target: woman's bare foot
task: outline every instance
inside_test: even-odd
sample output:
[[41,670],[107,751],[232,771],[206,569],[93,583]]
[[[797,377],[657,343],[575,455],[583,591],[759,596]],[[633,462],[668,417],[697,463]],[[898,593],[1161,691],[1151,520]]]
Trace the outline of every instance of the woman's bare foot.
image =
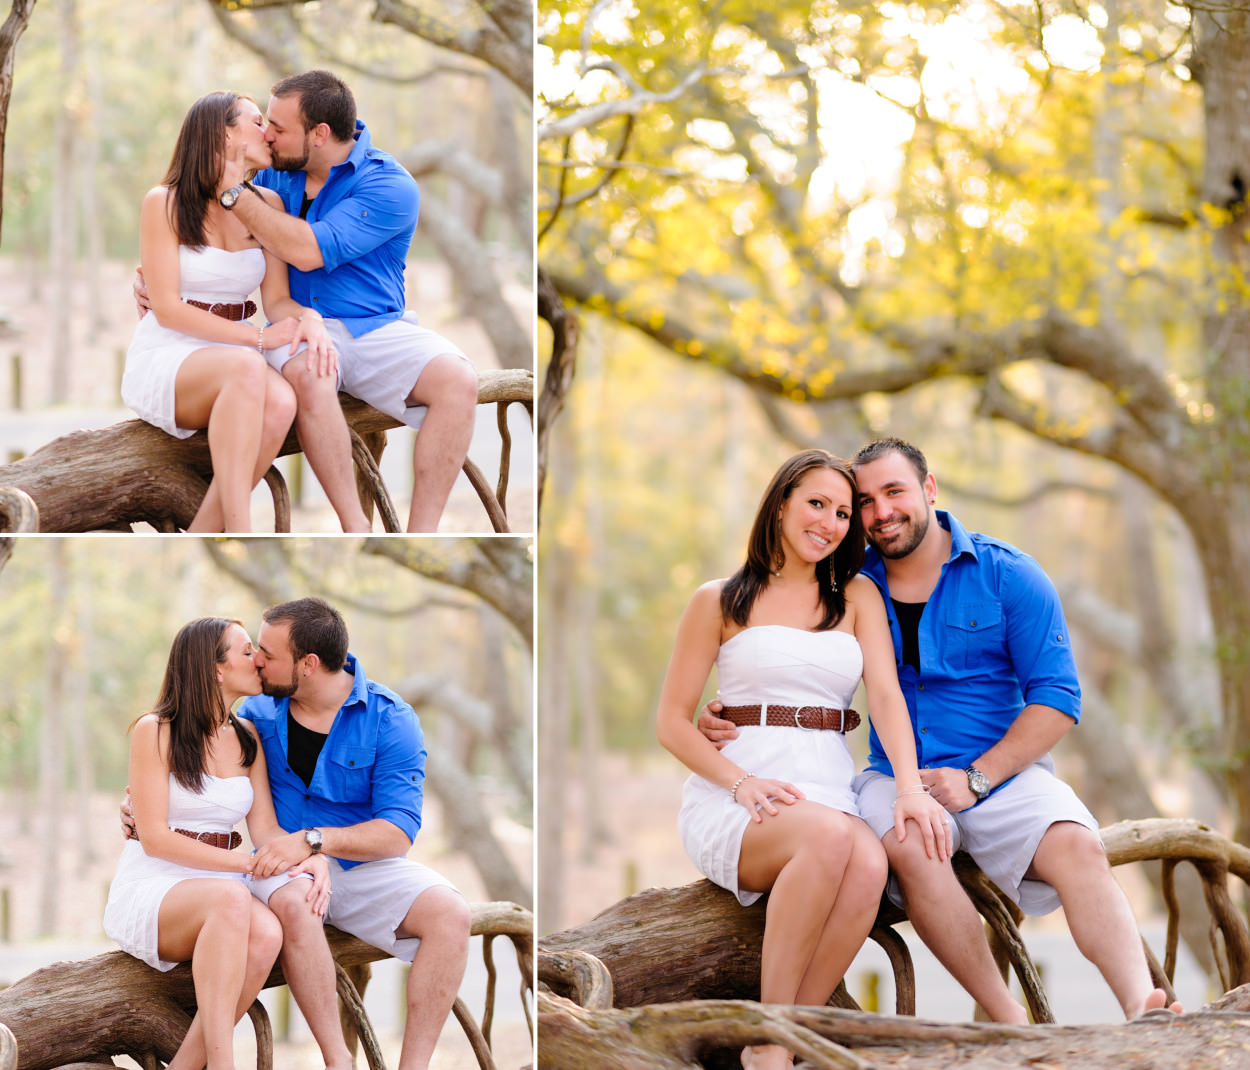
[[744,1048],[741,1055],[741,1063],[744,1070],[790,1070],[793,1066],[793,1054],[779,1045],[759,1045]]
[[1142,1013],[1157,1010],[1165,1010],[1178,1014],[1183,1013],[1183,1005],[1178,1001],[1167,1004],[1167,996],[1163,989],[1155,988],[1147,998]]

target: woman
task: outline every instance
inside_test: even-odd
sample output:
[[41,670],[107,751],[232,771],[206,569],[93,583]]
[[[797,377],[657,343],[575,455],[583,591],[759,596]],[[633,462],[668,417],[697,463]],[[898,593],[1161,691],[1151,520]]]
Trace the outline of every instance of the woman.
[[[289,295],[287,265],[267,252],[218,198],[227,186],[226,170],[268,168],[271,158],[263,117],[252,99],[220,91],[197,100],[185,117],[164,182],[145,195],[140,218],[140,254],[152,313],[143,316],[128,349],[121,397],[140,417],[180,439],[206,427],[214,476],[189,531],[250,531],[249,494],[277,456],[295,416],[293,388],[265,362],[263,350],[305,339],[322,375],[334,367],[334,356],[319,314],[297,304]],[[256,307],[246,297],[259,285],[268,326],[248,322]],[[277,205],[276,193],[258,191]]]
[[[252,843],[258,847],[283,834],[275,818],[265,760],[252,727],[229,712],[237,699],[260,692],[251,642],[240,622],[207,617],[187,623],[174,638],[157,706],[133,723],[129,774],[137,839],[126,843],[111,887],[104,920],[106,931],[124,950],[161,971],[191,960],[198,1009],[186,1037],[169,1065],[170,1070],[233,1068],[233,1027],[258,995],[283,943],[279,921],[250,891],[251,855],[231,849],[242,841],[232,826],[245,816]],[[310,876],[309,909],[323,917],[330,893],[325,858],[315,856],[299,867]]]
[[[865,549],[850,466],[822,450],[808,450],[789,458],[772,478],[753,524],[746,563],[729,579],[709,582],[696,591],[681,622],[656,713],[659,741],[691,769],[678,822],[687,853],[707,878],[735,893],[744,906],[770,892],[762,950],[761,998],[763,1002],[825,1005],[872,928],[887,875],[886,855],[879,840],[858,816],[851,781],[856,771],[843,734],[859,721],[847,708],[862,676],[870,715],[901,785],[894,812],[898,838],[920,831],[929,852],[945,858],[951,843],[945,812],[921,786],[908,712],[899,687],[883,602],[872,580],[857,575]],[[691,723],[712,665],[716,664],[723,716],[742,725],[737,738],[718,751]],[[790,1066],[793,1055],[777,1044],[745,1048],[742,1065],[753,1070]]]

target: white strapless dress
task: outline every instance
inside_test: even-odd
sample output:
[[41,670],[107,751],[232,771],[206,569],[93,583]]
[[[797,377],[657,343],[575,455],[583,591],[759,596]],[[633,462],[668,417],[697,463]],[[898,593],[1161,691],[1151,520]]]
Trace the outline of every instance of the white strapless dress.
[[[175,380],[181,364],[192,352],[209,346],[222,345],[161,326],[153,313],[149,312],[140,320],[128,349],[121,388],[123,402],[144,420],[179,438],[188,438],[196,431],[179,427],[175,421]],[[242,303],[258,288],[265,274],[266,264],[263,250],[256,248],[231,251],[207,246],[201,247],[179,246],[180,298],[209,302]]]
[[[158,913],[162,900],[171,888],[181,881],[194,878],[234,879],[247,882],[247,874],[192,868],[148,855],[138,841],[127,840],[111,884],[104,916],[104,930],[123,950],[159,970],[168,971],[178,964],[158,957]],[[179,785],[171,773],[169,780],[169,827],[198,832],[229,832],[246,816],[252,807],[253,793],[250,778],[244,775],[222,778],[205,775],[203,793],[194,793]]]
[[[848,708],[862,675],[863,659],[858,641],[848,632],[835,630],[816,632],[777,625],[747,627],[721,646],[717,659],[718,699],[726,705],[781,704],[791,706],[813,705]],[[748,726],[738,728],[739,735],[721,751],[746,771],[795,784],[809,800],[858,816],[852,782],[856,770],[843,733],[790,727]],[[749,821],[748,812],[723,788],[692,774],[684,785],[678,826],[686,853],[705,877],[734,893],[744,906],[754,902],[762,894],[738,888],[738,865],[742,838]]]

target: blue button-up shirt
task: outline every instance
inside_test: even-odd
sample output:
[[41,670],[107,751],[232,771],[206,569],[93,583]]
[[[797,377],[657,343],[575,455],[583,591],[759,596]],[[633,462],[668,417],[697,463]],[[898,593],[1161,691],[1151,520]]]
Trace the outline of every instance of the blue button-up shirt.
[[[290,293],[297,302],[343,322],[354,338],[401,317],[405,310],[404,269],[419,213],[419,191],[416,181],[391,155],[372,147],[368,128],[358,120],[355,146],[346,160],[331,169],[328,179],[311,203],[307,217],[322,253],[324,266],[311,272],[289,267]],[[304,171],[281,172],[269,169],[256,174],[255,184],[278,191],[288,214],[299,216],[307,177]]]
[[[1010,545],[982,534],[968,532],[947,512],[938,510],[937,521],[951,533],[951,554],[921,617],[918,631],[920,671],[903,663],[900,627],[890,597],[883,562],[876,549],[868,549],[863,571],[876,582],[884,597],[895,649],[900,683],[911,716],[920,768],[966,768],[1001,739],[1027,704],[1049,705],[1079,722],[1080,688],[1063,611],[1054,585],[1033,558]],[[869,767],[891,775],[891,768],[875,729],[870,734]]]
[[[288,832],[319,826],[344,827],[380,817],[393,823],[412,840],[420,828],[426,753],[420,722],[410,705],[389,689],[367,679],[355,656],[349,654],[344,668],[355,676],[352,692],[337,715],[318,758],[311,783],[307,786],[287,761],[289,699],[262,695],[246,698],[237,713],[254,724],[264,750],[278,823]],[[340,860],[345,869],[359,863]]]

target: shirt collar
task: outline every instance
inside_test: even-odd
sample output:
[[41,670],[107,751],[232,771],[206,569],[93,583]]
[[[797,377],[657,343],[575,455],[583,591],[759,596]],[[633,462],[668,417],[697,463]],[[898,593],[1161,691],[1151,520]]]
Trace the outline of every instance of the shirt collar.
[[348,653],[344,666],[344,670],[353,674],[353,686],[348,698],[344,703],[342,710],[358,703],[363,705],[367,703],[367,697],[368,681],[354,654]]
[[330,174],[333,175],[342,168],[349,168],[353,171],[357,170],[372,150],[370,133],[364,122],[358,119],[356,123],[355,143],[346,160],[331,168]]

